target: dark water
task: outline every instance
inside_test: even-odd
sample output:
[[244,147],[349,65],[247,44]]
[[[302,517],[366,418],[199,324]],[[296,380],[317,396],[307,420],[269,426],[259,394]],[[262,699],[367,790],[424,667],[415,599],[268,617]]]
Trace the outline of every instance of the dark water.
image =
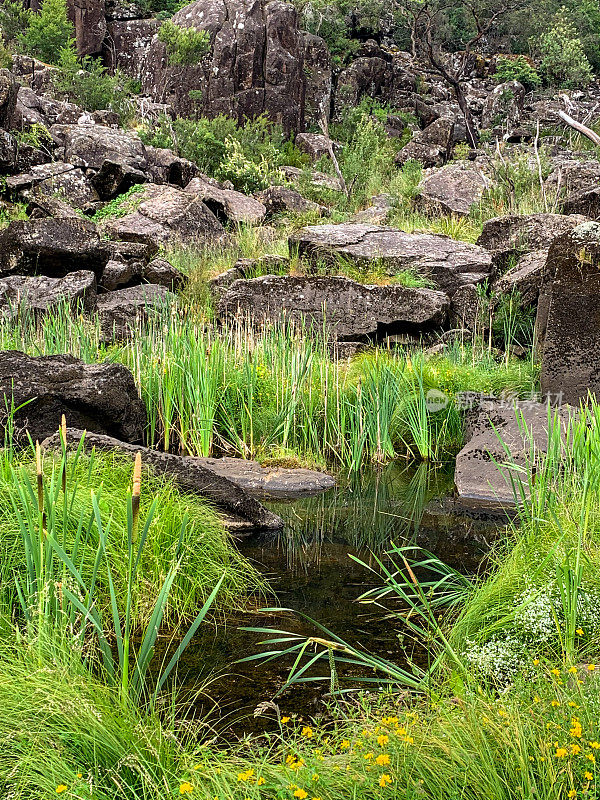
[[[356,480],[318,496],[286,503],[269,503],[269,507],[285,519],[285,529],[280,535],[244,540],[238,547],[266,576],[276,595],[265,604],[293,609],[313,618],[353,645],[360,643],[370,651],[400,663],[407,663],[395,629],[380,609],[355,602],[361,594],[381,583],[369,570],[350,559],[350,553],[371,564],[375,553],[382,553],[392,541],[400,545],[409,541],[432,552],[462,572],[476,572],[496,532],[489,525],[453,515],[449,497],[453,484],[451,472],[422,465],[413,469],[391,464],[383,469],[369,471]],[[192,642],[180,664],[180,675],[186,675],[185,687],[195,691],[202,681],[214,676],[205,696],[198,697],[195,706],[199,716],[212,710],[211,719],[216,728],[232,735],[263,730],[273,725],[273,715],[254,719],[253,712],[260,703],[267,701],[284,685],[290,661],[235,663],[238,659],[268,648],[259,646],[263,635],[240,630],[240,626],[269,627],[311,635],[316,630],[292,614],[261,613],[257,610],[235,615],[217,627],[205,626]],[[320,716],[324,709],[322,699],[330,684],[326,682],[290,687],[276,700],[283,713],[294,712],[308,717]],[[327,663],[313,669],[312,675],[328,675]],[[427,653],[414,652],[413,657],[422,664]]]

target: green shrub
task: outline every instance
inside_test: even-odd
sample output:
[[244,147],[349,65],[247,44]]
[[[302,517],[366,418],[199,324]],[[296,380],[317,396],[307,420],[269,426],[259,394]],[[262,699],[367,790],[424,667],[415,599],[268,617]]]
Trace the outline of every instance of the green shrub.
[[21,0],[5,0],[0,7],[0,28],[3,40],[8,43],[14,42],[18,36],[28,29],[32,12],[24,6]]
[[367,200],[376,193],[382,189],[391,175],[394,167],[395,147],[392,141],[387,135],[382,122],[376,117],[363,113],[355,126],[352,140],[344,149],[340,164],[347,185],[351,187],[354,198],[359,201]]
[[541,79],[538,73],[526,57],[522,56],[511,57],[503,56],[499,56],[497,61],[495,77],[499,83],[507,82],[515,80],[521,83],[526,89],[531,90],[541,84]]
[[235,188],[247,194],[264,189],[274,182],[280,182],[284,179],[281,171],[273,167],[268,159],[263,155],[258,159],[253,159],[244,154],[241,143],[236,139],[230,136],[225,143],[225,157],[220,167],[219,172],[222,179],[231,181]]
[[66,0],[42,0],[39,14],[30,14],[27,19],[28,23],[27,28],[15,38],[18,45],[24,52],[50,64],[56,64],[62,50],[71,48],[75,32],[74,27],[67,17],[67,11]]
[[562,7],[555,17],[553,27],[541,36],[539,47],[542,57],[540,68],[543,78],[547,84],[564,88],[580,88],[589,84],[592,79],[592,68],[586,56],[582,43],[577,34],[577,30],[570,20],[566,8]]
[[100,60],[94,59],[88,56],[79,59],[73,47],[69,46],[61,50],[58,60],[58,70],[54,77],[54,85],[59,92],[64,94],[73,102],[81,106],[87,111],[110,110],[119,114],[122,120],[132,114],[132,97],[135,86],[133,81],[127,78],[117,70],[114,75],[110,75]]
[[184,28],[174,23],[169,19],[162,23],[158,33],[158,39],[165,44],[169,64],[182,66],[198,64],[210,47],[210,36],[208,32],[191,27]]

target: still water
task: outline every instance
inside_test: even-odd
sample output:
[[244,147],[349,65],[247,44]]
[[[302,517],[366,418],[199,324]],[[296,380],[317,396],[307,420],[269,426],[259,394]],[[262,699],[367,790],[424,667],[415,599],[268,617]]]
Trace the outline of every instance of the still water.
[[[286,521],[281,534],[249,538],[239,543],[239,550],[256,565],[269,582],[275,595],[266,601],[257,599],[256,609],[228,617],[226,624],[203,627],[186,652],[178,670],[187,688],[195,691],[204,680],[211,680],[205,694],[194,703],[199,716],[212,711],[211,718],[217,729],[235,735],[263,730],[273,725],[273,718],[254,717],[253,712],[260,703],[267,701],[284,685],[290,661],[235,663],[238,659],[261,651],[261,635],[240,630],[240,626],[269,627],[306,634],[315,633],[315,629],[292,614],[260,613],[261,605],[284,607],[302,613],[319,622],[353,645],[358,644],[383,657],[405,663],[406,659],[396,631],[381,609],[357,603],[358,596],[381,583],[369,570],[350,559],[350,554],[372,563],[373,554],[382,554],[392,541],[397,544],[413,543],[435,554],[450,565],[468,574],[478,570],[498,528],[454,514],[451,496],[453,481],[452,471],[421,465],[415,468],[392,464],[378,470],[374,469],[317,497],[267,504]],[[329,686],[326,681],[287,688],[276,700],[283,713],[297,713],[307,717],[318,717],[324,710],[322,700]],[[328,666],[324,663],[312,673],[326,676]],[[414,653],[413,658],[423,660],[426,654]]]

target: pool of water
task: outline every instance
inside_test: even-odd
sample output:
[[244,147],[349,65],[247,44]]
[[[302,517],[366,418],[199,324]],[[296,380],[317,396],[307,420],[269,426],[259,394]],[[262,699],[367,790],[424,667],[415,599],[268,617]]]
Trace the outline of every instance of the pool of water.
[[[358,596],[381,583],[370,571],[350,558],[350,554],[372,564],[375,554],[382,554],[391,542],[415,544],[434,553],[454,567],[468,574],[478,570],[498,530],[488,524],[454,515],[449,497],[453,487],[452,471],[421,465],[415,468],[395,464],[370,471],[319,496],[288,502],[268,503],[269,507],[285,520],[285,529],[278,535],[250,538],[239,543],[240,550],[256,565],[269,582],[275,595],[265,604],[299,611],[324,625],[353,646],[360,643],[369,650],[393,661],[407,663],[396,631],[381,608],[357,603]],[[234,663],[241,658],[262,651],[260,634],[244,631],[240,627],[271,627],[305,634],[316,633],[312,627],[292,613],[263,613],[258,608],[266,602],[257,600],[256,609],[230,616],[224,624],[203,627],[183,656],[179,671],[187,688],[194,692],[203,681],[211,681],[205,692],[194,701],[198,715],[211,714],[211,722],[217,729],[235,735],[259,731],[273,726],[273,711],[255,718],[253,711],[283,687],[291,662],[284,661]],[[324,713],[323,698],[329,687],[328,681],[289,687],[276,700],[282,712],[314,717]],[[327,664],[312,669],[312,675],[328,675]],[[418,663],[426,660],[428,654],[416,651],[413,656]]]

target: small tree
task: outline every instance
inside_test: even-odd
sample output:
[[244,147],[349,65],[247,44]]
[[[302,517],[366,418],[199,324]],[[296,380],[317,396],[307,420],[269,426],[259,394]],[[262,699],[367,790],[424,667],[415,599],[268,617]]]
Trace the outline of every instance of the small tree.
[[7,44],[12,42],[29,27],[29,23],[32,12],[24,6],[22,0],[5,0],[0,7],[0,29],[3,39]]
[[56,63],[62,50],[71,46],[75,35],[74,27],[67,17],[67,11],[66,0],[43,0],[39,14],[29,14],[28,19],[28,26],[26,30],[17,36],[17,43],[26,53],[48,63]]
[[588,85],[592,79],[592,68],[586,56],[582,43],[577,34],[576,28],[569,19],[568,10],[563,6],[556,14],[552,28],[541,36],[539,45],[542,58],[540,69],[545,81],[550,85],[566,88],[578,88]]

